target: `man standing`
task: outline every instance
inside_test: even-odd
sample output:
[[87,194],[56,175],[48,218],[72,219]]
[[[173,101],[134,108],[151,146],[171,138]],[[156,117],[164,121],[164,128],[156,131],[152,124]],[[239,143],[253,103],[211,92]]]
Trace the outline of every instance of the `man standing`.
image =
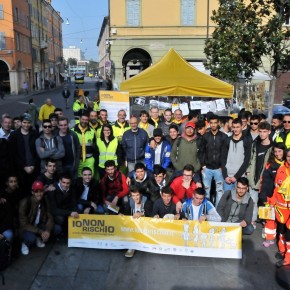
[[160,165],[165,169],[167,169],[171,163],[170,157],[171,147],[171,146],[168,141],[167,141],[163,138],[162,129],[160,128],[155,128],[153,132],[154,140],[153,144],[153,148],[151,148],[149,144],[146,145],[145,154],[145,161],[147,169],[153,172],[154,165]]
[[216,185],[216,191],[215,204],[217,205],[220,199],[223,194],[223,178],[221,168],[221,158],[222,150],[224,150],[224,145],[228,136],[220,131],[218,125],[219,121],[219,117],[215,115],[211,115],[209,119],[210,128],[209,132],[205,133],[201,139],[199,153],[202,170],[203,181],[205,188],[206,194],[206,198],[210,200],[211,183],[213,178]]
[[45,104],[41,106],[39,113],[39,117],[38,118],[40,122],[41,120],[41,122],[45,119],[49,119],[50,114],[54,113],[55,107],[52,103],[52,101],[49,97],[47,100],[46,98],[46,102]]
[[74,117],[76,121],[76,123],[79,121],[80,117],[83,113],[85,109],[85,100],[84,96],[80,95],[79,95],[75,102],[73,103],[73,107]]
[[195,124],[192,122],[188,122],[185,127],[185,130],[181,137],[176,140],[173,144],[170,157],[173,165],[176,171],[181,171],[186,164],[190,164],[194,166],[196,172],[200,170],[200,163],[197,156],[198,151],[196,139],[197,139],[197,135],[195,133]]
[[100,138],[100,132],[98,133],[98,130],[101,131],[101,126],[98,121],[98,119],[97,112],[95,111],[90,111],[89,116],[89,126],[94,130],[96,138],[97,138],[98,134],[99,136]]
[[65,86],[63,92],[62,90],[62,95],[64,99],[66,108],[67,109],[69,108],[68,101],[71,94],[70,90]]
[[258,127],[260,122],[260,117],[257,115],[252,115],[250,118],[250,130],[248,130],[248,136],[251,138],[252,142],[259,136],[259,131]]
[[149,125],[148,119],[149,121],[149,113],[147,111],[143,110],[140,114],[140,121],[138,125],[138,127],[144,129],[147,133],[149,137],[152,137],[153,135],[154,126],[150,124]]
[[126,120],[126,111],[122,109],[118,111],[118,118],[112,127],[113,129],[113,133],[114,137],[117,137],[119,142],[121,143],[123,135],[124,135],[125,131],[129,130],[130,128],[130,126]]
[[260,187],[260,183],[261,177],[265,168],[265,166],[269,158],[272,148],[272,141],[270,140],[271,128],[270,124],[266,122],[259,123],[259,135],[253,143],[251,156],[249,164],[247,171],[247,176],[249,180],[249,184],[250,194],[254,202],[253,221],[254,223],[257,219],[258,211],[257,202],[258,204],[258,192]]
[[283,115],[281,114],[274,114],[271,121],[271,138],[274,142],[276,138],[278,136],[280,132],[283,128]]
[[63,172],[65,172],[71,174],[72,178],[75,179],[77,178],[78,169],[80,160],[81,150],[80,142],[79,141],[78,136],[75,132],[70,130],[68,124],[68,119],[63,117],[60,117],[58,123],[58,127],[59,129],[58,134],[60,137],[62,139],[65,151],[65,154],[62,160]]
[[283,142],[285,144],[286,148],[290,148],[290,133],[289,135],[290,129],[290,114],[285,114],[283,118],[283,124],[284,128],[280,131],[279,135],[276,137],[275,141],[276,143],[281,142]]
[[136,163],[140,162],[144,162],[145,153],[145,149],[146,145],[149,141],[147,132],[144,130],[140,128],[138,128],[138,121],[136,117],[131,117],[129,122],[131,129],[126,131],[123,136],[122,141],[123,153],[124,151],[125,157],[125,163],[128,168],[129,172],[133,171]]
[[164,119],[164,121],[159,123],[158,126],[158,127],[162,129],[163,133],[164,136],[168,136],[169,134],[169,128],[172,123],[172,110],[168,108],[168,109],[165,110],[163,115]]
[[221,222],[239,223],[242,228],[242,233],[245,235],[250,235],[254,232],[254,228],[252,224],[253,210],[253,201],[250,194],[248,190],[249,188],[249,184],[248,179],[244,177],[237,178],[237,187],[225,192],[220,201],[217,207],[217,211],[222,218]]
[[3,115],[1,124],[0,133],[0,138],[4,138],[4,139],[8,140],[8,139],[10,135],[13,130],[12,129],[12,125],[13,121],[11,117],[9,115],[5,114],[6,115]]
[[40,135],[37,139],[35,143],[36,149],[38,155],[41,160],[41,173],[45,173],[45,159],[51,158],[52,159],[56,160],[56,162],[57,174],[62,173],[62,160],[60,160],[64,157],[65,153],[65,149],[64,148],[62,139],[58,136],[54,136],[51,131],[52,131],[52,124],[50,120],[48,119],[44,119],[42,124],[43,130]]
[[24,114],[21,118],[21,127],[13,132],[12,133],[9,138],[9,143],[12,161],[12,165],[14,169],[18,174],[19,180],[23,187],[23,191],[24,195],[29,195],[31,192],[31,186],[33,182],[36,178],[39,171],[39,158],[36,149],[36,141],[38,137],[38,133],[32,129],[31,116],[28,114]]
[[106,109],[101,109],[99,113],[99,118],[98,123],[99,121],[99,126],[97,130],[97,133],[96,138],[100,138],[102,129],[102,127],[104,124],[108,124],[109,123],[108,120],[108,114]]
[[224,192],[232,189],[235,187],[237,179],[245,174],[248,166],[251,154],[251,147],[252,143],[249,137],[243,135],[242,130],[242,123],[240,119],[234,119],[232,125],[233,131],[233,135],[226,140],[222,153],[221,163],[222,167],[222,171],[225,182],[224,183]]
[[82,174],[82,171],[83,167],[89,167],[92,171],[94,174],[94,168],[95,160],[94,156],[96,143],[96,139],[94,130],[89,126],[89,116],[85,113],[83,112],[80,118],[80,123],[75,125],[73,129],[72,130],[76,133],[78,137],[81,150],[81,155],[78,170],[78,174],[79,178]]
[[161,121],[159,117],[159,108],[155,106],[154,106],[150,108],[150,115],[151,115],[149,119],[148,123],[154,126],[154,128],[157,128]]

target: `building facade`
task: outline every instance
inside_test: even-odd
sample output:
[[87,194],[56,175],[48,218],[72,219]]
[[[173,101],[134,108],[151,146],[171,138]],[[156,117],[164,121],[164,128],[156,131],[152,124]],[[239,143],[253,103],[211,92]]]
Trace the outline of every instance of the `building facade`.
[[[109,37],[103,36],[105,29],[101,32],[99,39],[104,42],[99,41],[99,52],[110,57],[111,72],[110,76],[117,85],[124,80],[130,78],[158,61],[171,47],[177,51],[187,60],[191,62],[201,62],[206,59],[203,52],[204,46],[204,41],[210,36],[214,29],[214,27],[210,20],[212,10],[217,9],[218,5],[218,0],[170,0],[170,6],[167,0],[109,0]],[[105,48],[102,46],[105,42]]]
[[60,85],[60,73],[62,70],[62,25],[63,21],[59,13],[52,8],[50,0],[30,0],[26,1],[20,0],[4,0],[0,5],[0,78],[1,86],[8,92],[15,94],[21,93],[24,82],[27,82],[29,89],[42,89],[46,83]]
[[33,77],[33,70],[31,52],[31,46],[30,42],[31,38],[30,30],[29,9],[26,1],[18,0],[5,0],[0,2],[0,85],[3,90],[17,94],[21,91],[22,86],[24,82],[27,82],[29,86],[31,86]]
[[66,61],[70,58],[76,59],[78,61],[85,60],[84,53],[81,49],[76,47],[77,46],[70,46],[67,48],[63,48],[63,57]]

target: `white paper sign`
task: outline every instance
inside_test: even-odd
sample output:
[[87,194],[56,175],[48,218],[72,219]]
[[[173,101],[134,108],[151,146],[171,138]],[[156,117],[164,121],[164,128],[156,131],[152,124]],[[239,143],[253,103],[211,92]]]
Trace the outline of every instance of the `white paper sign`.
[[179,107],[182,111],[182,113],[184,116],[189,114],[189,110],[188,105],[187,103],[181,103],[179,106]]
[[201,105],[202,101],[190,101],[190,109],[193,110],[201,109]]
[[217,111],[227,110],[226,109],[226,108],[225,104],[224,99],[219,99],[215,101],[216,105],[217,109],[216,107]]
[[215,101],[211,101],[210,104],[210,111],[215,113],[216,111],[216,105]]
[[211,103],[212,102],[202,102],[201,105],[201,114],[205,114],[210,111]]
[[172,110],[173,114],[178,108],[179,110],[179,104],[172,104]]

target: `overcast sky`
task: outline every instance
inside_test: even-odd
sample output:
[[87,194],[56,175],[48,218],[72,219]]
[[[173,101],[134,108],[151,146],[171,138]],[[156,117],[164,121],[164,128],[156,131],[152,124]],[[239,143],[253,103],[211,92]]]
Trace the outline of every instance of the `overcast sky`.
[[[81,48],[85,53],[86,60],[94,59],[92,60],[98,60],[97,42],[100,30],[104,17],[108,15],[108,0],[52,0],[51,3],[53,7],[56,11],[60,11],[62,19],[64,20],[62,34],[63,32],[63,47],[67,48],[72,45]],[[67,18],[70,24],[66,25]]]

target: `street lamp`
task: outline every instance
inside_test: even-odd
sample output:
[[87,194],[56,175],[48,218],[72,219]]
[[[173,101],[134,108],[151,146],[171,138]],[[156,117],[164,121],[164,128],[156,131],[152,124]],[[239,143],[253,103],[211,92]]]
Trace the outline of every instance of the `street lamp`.
[[66,19],[66,25],[70,25],[70,23],[67,17]]

